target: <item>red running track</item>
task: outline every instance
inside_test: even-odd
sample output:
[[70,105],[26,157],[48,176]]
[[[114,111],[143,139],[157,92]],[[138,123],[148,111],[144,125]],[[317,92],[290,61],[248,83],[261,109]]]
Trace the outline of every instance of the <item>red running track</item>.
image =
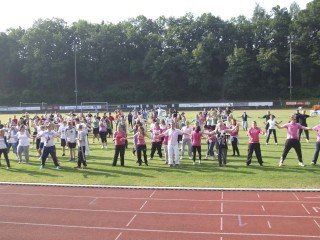
[[205,240],[272,239],[288,239],[292,240],[301,239],[320,239],[320,192],[269,192],[247,191],[214,191],[170,190],[144,190],[101,188],[83,188],[77,187],[0,185],[0,239],[46,240],[59,239],[92,239],[131,240],[159,239],[186,240],[190,239]]

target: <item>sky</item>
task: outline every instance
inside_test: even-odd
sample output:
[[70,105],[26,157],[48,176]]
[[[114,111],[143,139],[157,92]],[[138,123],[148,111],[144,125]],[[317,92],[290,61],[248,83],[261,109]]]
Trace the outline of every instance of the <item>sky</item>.
[[[218,16],[225,20],[242,15],[251,18],[256,2],[268,12],[276,5],[289,8],[291,4],[294,0],[49,0],[5,0],[1,2],[0,25],[0,31],[2,32],[9,28],[16,28],[20,26],[25,29],[31,27],[35,21],[40,18],[44,19],[61,18],[70,25],[80,19],[93,23],[110,22],[115,23],[142,15],[152,19],[156,19],[160,16],[171,17],[180,17],[190,12],[195,16],[199,16],[204,13],[210,13],[215,16]],[[306,8],[306,4],[312,0],[295,0],[302,10]]]

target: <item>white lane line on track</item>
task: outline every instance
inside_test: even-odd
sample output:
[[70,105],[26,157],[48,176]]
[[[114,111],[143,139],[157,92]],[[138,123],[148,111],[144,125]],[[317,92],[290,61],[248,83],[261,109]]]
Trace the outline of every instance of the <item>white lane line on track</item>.
[[[150,198],[144,197],[137,197],[133,198],[127,197],[116,197],[118,196],[110,197],[97,196],[83,195],[61,195],[55,194],[57,195],[51,194],[27,193],[4,193],[0,192],[0,196],[3,195],[27,196],[33,196],[50,197],[50,198],[54,197],[58,197],[79,198],[92,198],[107,199],[128,200],[146,200],[151,198],[149,197]],[[171,198],[173,199],[167,198],[152,198],[152,200],[159,201],[176,201],[197,202],[221,202],[220,198],[216,200],[196,199],[188,199],[180,198],[182,199]],[[249,203],[296,203],[299,201],[266,201],[246,200],[223,200],[224,202]],[[305,201],[304,203],[312,203],[316,204],[320,203],[320,201],[314,202]],[[302,204],[303,201],[298,202]]]
[[225,199],[224,198],[224,192],[222,190],[221,195],[221,200]]
[[48,224],[32,223],[18,222],[0,221],[0,224],[16,225],[37,226],[43,227],[70,228],[87,229],[110,230],[124,231],[131,232],[147,232],[168,233],[191,234],[214,235],[238,236],[246,236],[269,237],[282,237],[289,238],[287,237],[298,238],[311,238],[320,239],[320,235],[298,235],[284,234],[252,233],[232,232],[234,233],[228,232],[206,232],[186,231],[172,230],[150,229],[145,229],[127,228],[105,227],[84,226],[70,225]]
[[260,200],[260,196],[259,193],[257,193],[257,196]]
[[314,218],[314,221],[318,228],[320,229],[320,225]]
[[127,224],[126,227],[128,227],[130,225],[137,215],[135,214]]
[[145,205],[146,205],[148,201],[143,202],[145,203],[140,207],[140,210],[142,210]]
[[297,200],[300,201],[299,197],[295,194],[297,193],[292,192],[294,193],[292,193]]
[[265,209],[263,205],[261,206],[263,211],[265,212]]
[[115,239],[116,240],[118,240],[122,234],[122,233],[121,231]]
[[152,198],[153,196],[156,192],[156,190],[155,190],[150,194],[149,198]]
[[98,198],[94,198],[89,204],[90,205],[94,204],[95,202]]
[[[90,212],[111,213],[124,213],[143,214],[147,214],[168,215],[177,215],[204,216],[219,216],[223,215],[224,216],[237,217],[240,215],[238,214],[232,214],[210,213],[203,213],[181,212],[151,212],[153,211],[144,212],[133,210],[123,210],[93,209],[84,209],[74,208],[76,209],[68,208],[50,207],[28,206],[6,205],[0,205],[0,207],[7,208],[16,208],[37,209],[49,210],[64,211],[75,211]],[[287,218],[313,218],[320,219],[320,216],[309,216],[303,215],[305,216],[293,215],[271,215],[263,214],[259,215],[255,214],[241,214],[241,216],[246,217],[266,217]]]
[[220,230],[223,231],[223,217],[221,217],[220,220]]
[[220,208],[221,212],[222,214],[224,210],[224,206],[222,202],[221,205],[221,210]]
[[310,216],[310,213],[304,205],[305,204],[301,204],[301,205]]
[[270,221],[267,221],[268,226],[271,230],[271,225]]

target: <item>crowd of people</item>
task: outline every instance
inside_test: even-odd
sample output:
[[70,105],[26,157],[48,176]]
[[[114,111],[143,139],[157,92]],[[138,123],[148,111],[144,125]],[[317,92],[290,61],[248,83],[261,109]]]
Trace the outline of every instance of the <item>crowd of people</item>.
[[[305,166],[303,161],[300,140],[303,130],[307,142],[309,142],[309,130],[317,131],[317,138],[315,151],[311,164],[316,165],[320,149],[320,124],[311,128],[307,126],[307,118],[311,117],[303,110],[300,114],[299,108],[283,126],[269,110],[263,117],[265,128],[259,128],[256,121],[252,121],[250,128],[248,122],[249,117],[245,111],[240,117],[235,117],[229,107],[223,110],[219,108],[199,111],[193,119],[186,119],[185,113],[172,109],[166,111],[160,108],[151,110],[141,109],[134,109],[125,116],[121,110],[117,110],[113,113],[76,114],[72,113],[65,115],[59,113],[38,115],[32,117],[27,113],[18,119],[15,115],[4,124],[0,124],[0,159],[3,153],[8,169],[10,166],[9,153],[11,149],[16,156],[18,163],[30,164],[30,147],[35,147],[40,161],[40,169],[45,168],[49,154],[57,170],[61,169],[61,161],[57,158],[56,141],[57,137],[62,149],[62,156],[69,155],[69,161],[77,163],[75,168],[87,168],[87,157],[90,153],[90,142],[94,143],[98,141],[102,149],[107,149],[112,143],[115,147],[112,165],[116,166],[120,156],[120,166],[125,166],[125,155],[131,140],[133,147],[132,152],[137,158],[136,162],[140,167],[143,163],[147,166],[156,155],[172,168],[180,165],[180,161],[186,157],[190,159],[194,165],[205,159],[211,158],[217,161],[219,166],[227,166],[228,145],[231,145],[233,156],[240,156],[240,152],[238,147],[240,126],[248,137],[248,151],[246,155],[246,165],[251,166],[254,151],[260,167],[263,163],[259,135],[264,134],[268,146],[271,134],[274,138],[274,144],[279,145],[275,129],[287,129],[287,137],[278,166],[283,166],[286,157],[291,148],[295,149],[300,166]],[[149,158],[147,152],[147,143],[149,138],[151,142],[151,149]],[[206,154],[202,157],[202,141],[206,142]],[[237,118],[242,119],[242,124],[238,123]]]

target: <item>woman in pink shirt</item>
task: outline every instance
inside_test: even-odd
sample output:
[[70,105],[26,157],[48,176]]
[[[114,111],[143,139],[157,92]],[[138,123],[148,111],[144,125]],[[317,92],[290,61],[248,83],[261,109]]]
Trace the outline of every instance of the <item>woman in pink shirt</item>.
[[252,122],[252,126],[249,130],[248,128],[247,134],[249,138],[249,142],[247,160],[246,165],[249,166],[251,165],[253,152],[254,150],[259,164],[261,165],[259,166],[263,166],[263,162],[261,154],[261,150],[260,146],[259,137],[260,134],[264,134],[263,130],[261,128],[257,127],[257,125],[256,121],[254,121]]
[[320,148],[320,124],[319,124],[314,127],[312,129],[317,132],[317,137],[316,148],[314,154],[313,159],[311,163],[312,165],[316,165],[319,154]]
[[299,138],[299,129],[307,130],[311,130],[310,129],[299,124],[297,121],[296,115],[292,115],[291,117],[291,121],[290,122],[283,125],[282,126],[276,125],[279,129],[286,128],[287,130],[287,138],[285,143],[285,147],[283,151],[282,155],[280,159],[279,166],[283,166],[283,163],[287,155],[291,148],[294,148],[298,157],[299,163],[299,165],[303,167],[305,166],[303,162],[302,157],[301,146]]
[[113,162],[113,164],[111,165],[116,166],[117,164],[117,162],[119,154],[120,154],[120,158],[121,166],[125,167],[124,166],[124,160],[125,150],[126,138],[126,134],[123,130],[123,129],[120,125],[118,126],[117,127],[117,131],[114,132],[113,136],[113,140],[115,144],[115,152]]
[[142,165],[142,161],[141,154],[143,151],[144,162],[147,167],[148,165],[146,150],[146,144],[145,139],[146,135],[143,127],[141,126],[140,125],[137,132],[134,136],[137,140],[137,161],[140,167]]
[[201,164],[201,139],[202,135],[201,128],[200,126],[197,126],[195,130],[192,132],[191,137],[192,144],[193,162],[193,166],[195,163],[196,155],[196,151],[198,152],[199,160],[199,164]]

